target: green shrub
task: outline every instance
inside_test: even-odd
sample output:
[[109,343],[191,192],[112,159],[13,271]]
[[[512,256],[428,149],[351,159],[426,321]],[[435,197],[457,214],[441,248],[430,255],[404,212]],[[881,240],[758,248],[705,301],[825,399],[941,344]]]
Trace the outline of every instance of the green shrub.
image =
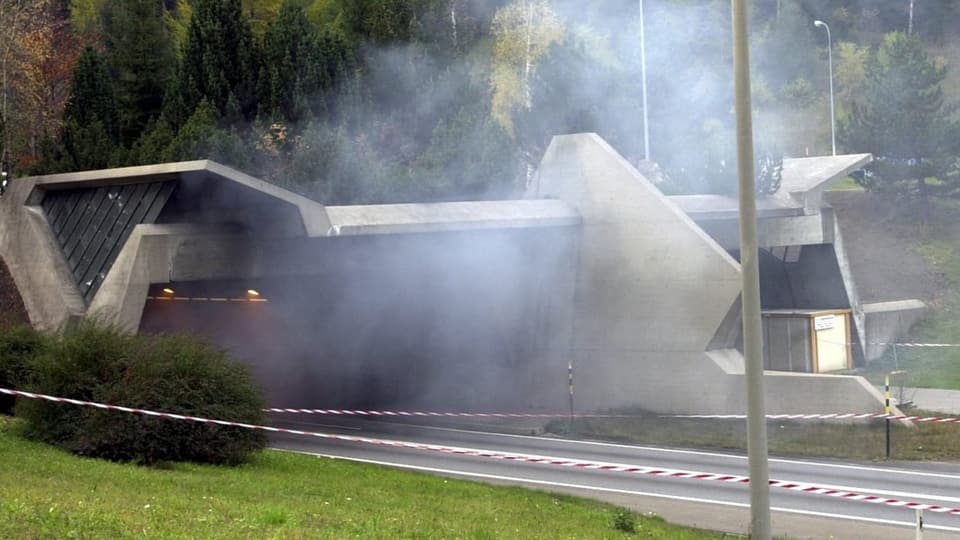
[[[246,367],[232,362],[224,352],[197,338],[185,336],[129,336],[117,329],[85,321],[67,331],[36,363],[33,389],[42,393],[138,408],[249,423],[263,423],[263,401]],[[152,464],[168,461],[190,461],[223,464],[236,464],[245,461],[250,453],[266,446],[266,434],[245,429],[138,415],[49,402],[20,400],[16,413],[25,419],[24,433],[29,437],[55,444],[79,454],[113,460]]]
[[[0,387],[14,389],[24,389],[27,385],[35,358],[44,348],[47,338],[28,325],[8,327],[0,327]],[[0,414],[12,414],[15,401],[14,396],[0,395]]]
[[630,512],[622,510],[618,510],[613,517],[613,528],[616,530],[627,533],[635,533],[637,528],[636,521]]

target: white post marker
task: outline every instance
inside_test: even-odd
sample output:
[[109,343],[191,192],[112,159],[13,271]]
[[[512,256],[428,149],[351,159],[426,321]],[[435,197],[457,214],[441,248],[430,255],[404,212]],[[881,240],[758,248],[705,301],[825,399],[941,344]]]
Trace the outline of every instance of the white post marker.
[[923,513],[922,509],[917,508],[916,511],[916,527],[915,540],[923,540]]

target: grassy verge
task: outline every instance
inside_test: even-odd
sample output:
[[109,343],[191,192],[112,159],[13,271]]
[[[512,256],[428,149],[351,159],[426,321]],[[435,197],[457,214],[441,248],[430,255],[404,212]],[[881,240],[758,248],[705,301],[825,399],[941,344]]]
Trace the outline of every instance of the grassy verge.
[[[898,220],[905,234],[919,239],[918,251],[930,265],[943,275],[947,287],[941,296],[932,306],[927,316],[911,330],[905,341],[935,343],[960,343],[960,203],[951,201],[937,201],[933,206],[931,223],[924,227],[910,223],[911,216],[899,216]],[[882,384],[885,374],[895,370],[906,370],[903,381],[907,387],[960,389],[960,348],[911,348],[897,347],[896,355],[889,349],[884,357],[868,366],[861,374],[875,384]]]
[[861,185],[856,182],[852,177],[847,177],[835,183],[828,188],[828,191],[863,191],[864,189]]
[[[746,451],[746,423],[742,420],[713,420],[668,418],[631,411],[626,414],[642,414],[638,418],[576,419],[572,425],[573,433],[581,437],[635,443],[711,448]],[[834,423],[803,421],[770,422],[768,424],[769,453],[782,456],[820,456],[866,460],[885,460],[885,427],[883,421]],[[960,461],[960,424],[922,425],[912,429],[893,422],[891,426],[892,458],[906,460]],[[568,435],[570,426],[567,421],[557,421],[547,425],[547,431]]]
[[[655,517],[639,516],[612,506],[574,498],[516,488],[497,487],[341,461],[270,451],[259,454],[251,464],[237,468],[177,464],[164,468],[147,468],[79,458],[43,445],[25,441],[16,436],[17,422],[0,416],[0,538],[356,538],[481,539],[504,538],[647,538],[706,539],[730,536],[672,526]],[[622,532],[633,524],[634,533]]]

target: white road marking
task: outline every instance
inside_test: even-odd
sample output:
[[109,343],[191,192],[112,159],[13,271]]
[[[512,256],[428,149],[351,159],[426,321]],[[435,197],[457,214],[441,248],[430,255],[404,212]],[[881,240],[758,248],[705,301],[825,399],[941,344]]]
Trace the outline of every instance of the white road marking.
[[[639,491],[531,479],[420,466],[391,462],[318,453],[298,450],[274,449],[280,451],[355,462],[433,473],[531,484],[632,495],[734,507],[749,508],[750,504]],[[883,519],[778,507],[772,507],[771,510],[787,513],[813,516],[907,527],[915,527],[914,521],[899,521]],[[953,532],[960,532],[960,528],[936,525],[925,523],[925,529]]]
[[[403,424],[418,427],[445,431],[510,438],[533,439],[551,442],[567,443],[636,450],[652,451],[666,453],[747,460],[747,456],[743,455],[712,452],[684,449],[667,448],[592,441],[553,438],[547,437],[486,432],[480,431],[410,424]],[[842,464],[775,458],[770,458],[770,463],[779,463],[854,470],[915,476],[960,480],[960,475],[903,469]]]
[[[914,502],[927,502],[946,503],[941,505],[950,506],[954,503],[960,503],[960,498],[944,495],[890,490],[883,488],[878,488],[843,486],[817,482],[778,477],[778,481],[800,484],[814,485],[819,488],[863,494],[872,494],[892,498],[897,498]],[[555,454],[549,455],[545,454],[522,453],[518,455],[545,460],[560,460],[572,462],[583,459]],[[654,467],[658,465],[642,465],[642,458],[630,463],[599,461],[594,463],[619,467],[630,467],[637,466]],[[450,447],[472,452],[499,452],[498,450],[482,449],[471,447]],[[712,474],[728,474],[714,470],[695,470],[690,472]],[[614,471],[609,474],[619,474]]]

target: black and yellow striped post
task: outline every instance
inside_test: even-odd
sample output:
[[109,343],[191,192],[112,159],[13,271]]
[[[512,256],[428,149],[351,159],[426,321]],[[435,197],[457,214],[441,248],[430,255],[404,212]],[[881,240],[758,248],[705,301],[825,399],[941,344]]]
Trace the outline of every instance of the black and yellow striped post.
[[572,426],[574,413],[574,384],[572,360],[570,360],[568,364],[568,377],[569,399],[569,410],[568,429],[571,433],[574,427]]
[[885,375],[885,415],[889,416],[885,419],[885,451],[887,460],[891,457],[891,436],[890,417],[891,413],[890,398],[890,375]]

